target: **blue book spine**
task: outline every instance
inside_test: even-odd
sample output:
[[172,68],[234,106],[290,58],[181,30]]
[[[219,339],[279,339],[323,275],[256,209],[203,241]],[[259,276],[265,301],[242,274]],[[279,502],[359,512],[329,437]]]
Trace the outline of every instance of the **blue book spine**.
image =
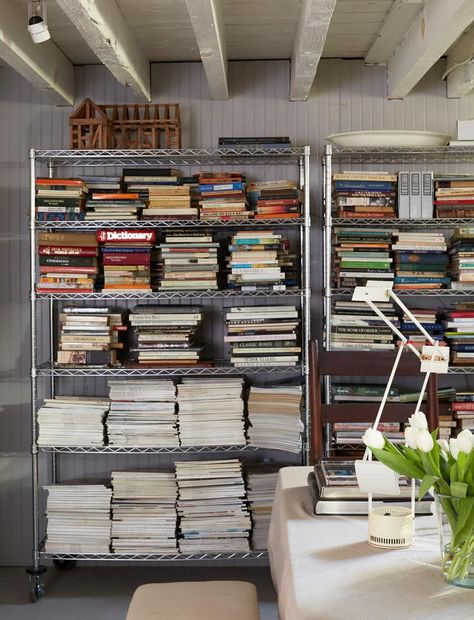
[[102,248],[102,253],[141,253],[150,251],[150,248],[144,247],[123,247],[125,248],[119,247],[110,247],[109,246]]
[[[444,331],[444,325],[443,325],[439,323],[429,324],[425,323],[421,323],[422,326],[428,331]],[[418,327],[412,323],[403,323],[401,329],[405,330],[406,331],[418,331]]]
[[222,186],[225,186],[225,189],[230,188],[234,190],[242,190],[244,187],[243,183],[239,182],[228,182],[230,183],[208,184],[200,184],[199,187],[201,191],[210,192],[214,191],[218,192],[222,190]]
[[445,254],[439,254],[427,253],[420,257],[418,255],[414,256],[414,253],[407,253],[397,252],[396,257],[397,261],[401,263],[414,265],[423,264],[443,264],[443,265],[448,263],[448,256]]
[[[456,345],[452,346],[452,349],[456,351],[465,352],[474,352],[474,345],[470,345],[466,344],[464,345]],[[465,402],[474,401],[474,397],[472,397],[468,399],[470,400],[465,400]],[[463,400],[467,398],[468,397],[463,397]],[[458,397],[455,399],[458,400]]]
[[376,191],[388,191],[393,190],[393,185],[391,182],[383,181],[355,181],[353,180],[349,181],[339,180],[335,182],[335,189],[357,190]]
[[450,278],[446,277],[447,278],[440,278],[418,277],[394,277],[394,283],[397,284],[447,284],[451,282]]

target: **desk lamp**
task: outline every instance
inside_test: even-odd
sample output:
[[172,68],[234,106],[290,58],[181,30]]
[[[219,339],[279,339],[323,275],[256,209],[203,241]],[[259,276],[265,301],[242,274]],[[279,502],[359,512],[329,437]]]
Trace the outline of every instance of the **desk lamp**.
[[[420,360],[420,373],[426,373],[414,413],[419,413],[430,374],[434,373],[441,374],[448,372],[449,354],[449,347],[441,346],[424,328],[410,311],[392,291],[392,283],[382,283],[378,281],[368,281],[365,286],[355,288],[352,298],[353,301],[364,301],[374,312],[399,338],[401,342],[372,428],[377,430],[403,350],[410,349]],[[373,493],[391,496],[400,495],[398,474],[380,462],[372,460],[372,452],[367,447],[363,459],[355,462],[356,473],[359,487],[361,491],[368,493],[368,543],[378,547],[391,548],[408,547],[414,542],[415,492],[415,480],[412,478],[411,497],[411,508],[383,505],[372,508]],[[430,344],[422,347],[421,353],[408,340],[377,306],[375,302],[386,302],[391,300],[396,303],[417,327]]]

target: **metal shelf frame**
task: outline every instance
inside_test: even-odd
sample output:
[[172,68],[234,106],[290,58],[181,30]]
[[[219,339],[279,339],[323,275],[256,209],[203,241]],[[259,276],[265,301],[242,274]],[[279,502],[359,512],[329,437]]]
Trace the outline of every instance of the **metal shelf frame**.
[[[83,151],[30,149],[30,207],[29,222],[30,244],[30,294],[31,388],[33,537],[32,566],[28,571],[32,583],[42,585],[43,573],[42,560],[121,561],[150,561],[255,560],[269,557],[265,551],[242,553],[145,554],[67,554],[45,553],[40,535],[40,454],[51,457],[51,482],[57,483],[59,458],[67,454],[85,455],[94,454],[134,455],[147,454],[176,454],[256,453],[261,449],[250,445],[234,446],[192,446],[144,448],[135,446],[94,446],[88,447],[38,446],[37,412],[38,408],[38,381],[45,381],[51,398],[56,394],[56,382],[64,377],[160,377],[248,375],[281,378],[298,376],[304,387],[304,429],[301,456],[303,464],[309,461],[309,389],[310,289],[310,146],[300,148],[276,149],[260,148],[256,149],[238,148],[166,150],[103,150]],[[103,228],[204,229],[227,230],[264,229],[270,227],[286,227],[298,230],[301,280],[301,287],[280,291],[162,291],[150,293],[117,293],[99,292],[79,294],[58,293],[50,294],[37,293],[36,232],[42,230],[95,230]],[[59,367],[54,364],[54,332],[57,302],[68,301],[126,300],[237,299],[277,298],[299,298],[302,349],[301,364],[296,366],[252,367],[239,368],[217,360],[212,367],[145,367],[141,368]],[[37,222],[35,210],[35,185],[38,169],[47,169],[48,177],[53,177],[59,168],[67,176],[85,174],[90,167],[117,168],[135,166],[175,167],[226,166],[262,166],[262,176],[266,166],[297,166],[299,186],[305,196],[302,216],[294,219],[283,219],[217,222],[198,220],[178,221],[174,220],[117,222]],[[40,302],[47,305],[49,342],[48,361],[38,360],[38,335],[45,326],[38,324]]]
[[[447,289],[407,289],[396,291],[397,296],[402,297],[469,297],[474,296],[474,289],[467,290]],[[351,296],[353,293],[353,289],[349,288],[331,288],[331,297],[342,297]]]

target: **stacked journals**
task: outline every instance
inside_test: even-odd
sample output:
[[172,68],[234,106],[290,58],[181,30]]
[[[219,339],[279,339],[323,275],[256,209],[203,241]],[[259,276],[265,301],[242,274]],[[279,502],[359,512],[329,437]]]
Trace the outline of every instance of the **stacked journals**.
[[[357,423],[353,422],[347,423],[333,423],[333,442],[336,448],[340,449],[344,446],[350,447],[354,445],[364,447],[362,436],[363,436],[366,430],[372,426],[373,420],[366,423]],[[395,444],[405,444],[404,432],[400,430],[400,423],[383,422],[378,424],[377,429],[383,433],[385,437]]]
[[145,207],[145,203],[141,200],[138,193],[118,193],[104,192],[101,190],[93,193],[86,203],[86,209],[85,219],[97,221],[130,221],[137,220],[141,214],[141,210]]
[[219,271],[218,256],[219,242],[213,242],[213,235],[199,233],[195,234],[183,232],[165,235],[165,242],[158,246],[159,254],[158,258],[159,288],[165,290],[178,290],[182,289],[195,290],[214,290],[218,288],[217,281],[217,275]]
[[[392,331],[369,307],[365,302],[357,302],[342,300],[335,302],[331,323],[331,336],[330,343],[333,350],[391,350],[395,348]],[[391,321],[397,327],[401,326],[393,306],[390,302],[378,302],[377,306]]]
[[272,181],[256,182],[252,183],[247,186],[247,197],[250,206],[253,210],[256,219],[273,219],[298,218],[301,213],[301,209],[302,195],[295,182],[286,180]]
[[110,535],[111,531],[110,508],[112,491],[102,485],[70,485],[63,484],[43,487],[48,493],[46,510],[47,522],[47,530],[45,548],[46,553],[88,553],[107,554],[110,550]]
[[249,441],[251,445],[262,448],[288,451],[294,453],[299,453],[301,449],[301,434],[304,428],[301,418],[301,408],[302,390],[301,386],[255,387],[251,386],[248,401],[248,412],[250,425],[249,432]]
[[176,403],[176,390],[172,380],[112,380],[108,382],[110,401],[110,410],[107,420],[108,445],[125,446],[152,447],[175,447],[179,445],[177,428]]
[[299,361],[301,349],[297,343],[297,333],[300,323],[296,306],[281,305],[279,306],[241,306],[229,308],[229,312],[226,313],[226,321],[228,333],[223,340],[231,345],[231,363],[236,367],[271,366],[295,366]]
[[285,236],[272,230],[249,232],[242,231],[233,235],[229,247],[230,254],[227,259],[227,264],[230,271],[228,278],[228,288],[245,291],[264,290],[283,291],[288,287],[297,285],[297,279],[295,267],[295,255],[289,254],[289,242]]
[[242,445],[246,443],[244,426],[244,403],[242,399],[242,392],[243,382],[241,377],[236,378],[186,378],[178,385],[179,429],[180,438],[182,446],[237,445]]
[[111,193],[119,193],[121,189],[121,180],[119,176],[87,176],[81,175],[81,177],[90,192],[97,192],[110,194]]
[[66,233],[48,232],[38,232],[39,267],[40,276],[37,288],[38,293],[56,293],[60,292],[77,293],[88,293],[94,291],[98,268],[98,247],[95,233],[83,232]]
[[248,149],[252,150],[259,149],[276,149],[287,150],[291,148],[291,142],[288,136],[267,136],[263,137],[247,136],[241,136],[237,137],[219,137],[218,141],[219,149],[237,150]]
[[[410,308],[410,311],[417,320],[432,337],[433,339],[437,340],[440,345],[445,345],[444,338],[445,327],[443,323],[437,319],[437,311],[428,309],[414,309]],[[421,348],[427,343],[427,339],[420,331],[414,322],[404,313],[401,320],[400,330],[405,337],[417,348]]]
[[336,217],[356,219],[366,218],[379,219],[388,219],[396,217],[397,176],[386,172],[368,171],[350,171],[346,172],[333,174],[333,206]]
[[450,262],[451,288],[458,290],[469,290],[474,288],[474,227],[462,227],[455,230],[450,240],[450,251],[449,249]]
[[195,344],[195,335],[202,319],[202,311],[200,306],[171,306],[137,305],[130,315],[130,322],[135,331],[137,338],[137,347],[131,351],[136,353],[139,364],[163,365],[174,366],[196,364],[199,360],[201,348]]
[[109,403],[108,399],[93,397],[60,396],[50,399],[45,399],[44,404],[38,411],[37,415],[38,427],[38,446],[104,446],[104,420],[109,408]]
[[334,229],[335,235],[335,286],[341,288],[365,285],[368,280],[378,280],[389,283],[393,282],[393,267],[390,252],[393,234],[397,232],[390,229],[364,228],[341,228],[337,227]]
[[250,213],[247,207],[247,203],[245,195],[245,179],[241,173],[225,173],[223,172],[215,173],[206,172],[199,175],[200,205],[200,219],[208,221],[248,220]]
[[472,218],[474,214],[474,176],[471,174],[460,174],[458,175],[437,175],[434,182],[435,188],[435,200],[436,212],[438,218]]
[[446,253],[447,247],[443,233],[433,232],[398,232],[394,233],[399,239],[391,246],[395,257],[395,267],[394,290],[425,289],[433,289],[446,288],[451,281],[447,274],[447,266],[448,258]]
[[451,411],[453,412],[454,418],[457,424],[457,431],[459,432],[463,430],[468,429],[474,432],[474,392],[457,392],[455,397],[451,404]]
[[151,251],[156,235],[154,230],[109,230],[105,229],[97,231],[97,239],[102,245],[101,250],[102,254],[104,278],[104,289],[116,292],[151,292],[151,287],[150,279],[151,275]]
[[83,180],[79,179],[68,179],[36,178],[36,196],[35,201],[37,221],[78,221],[84,219],[84,202],[88,189]]
[[446,316],[445,325],[445,337],[449,343],[452,364],[461,365],[474,365],[474,302],[458,302],[453,310],[449,311]]
[[278,478],[278,468],[272,465],[268,466],[255,466],[251,468],[247,468],[247,490],[251,515],[253,524],[251,545],[253,550],[263,550],[267,549],[267,541],[274,496]]
[[178,515],[180,519],[180,535],[179,545],[181,553],[207,552],[249,552],[249,537],[251,526],[241,464],[237,458],[227,460],[176,462],[176,476],[178,483]]
[[117,553],[168,553],[172,554],[177,552],[176,529],[177,516],[176,509],[177,486],[174,473],[160,472],[133,472],[113,471],[112,476],[113,495],[112,500],[112,550]]
[[57,356],[57,364],[88,365],[115,365],[117,361],[117,351],[123,348],[123,343],[119,342],[119,333],[128,329],[122,323],[122,317],[120,313],[111,313],[107,307],[64,307],[60,316],[60,329]]
[[[359,401],[366,402],[381,402],[386,387],[382,385],[356,384],[333,384],[331,388],[333,402],[355,402]],[[399,393],[397,388],[391,387],[389,393],[387,402],[398,402],[399,398]],[[368,424],[362,423],[364,429],[368,427]],[[397,431],[399,429],[397,424]]]

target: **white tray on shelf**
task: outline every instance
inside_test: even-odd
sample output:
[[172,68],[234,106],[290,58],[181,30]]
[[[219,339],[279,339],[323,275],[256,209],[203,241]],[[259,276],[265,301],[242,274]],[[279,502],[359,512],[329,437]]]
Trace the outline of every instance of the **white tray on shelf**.
[[376,130],[372,131],[357,131],[332,134],[326,137],[326,140],[338,146],[347,147],[430,147],[446,145],[452,136],[435,132],[421,131],[386,130]]

